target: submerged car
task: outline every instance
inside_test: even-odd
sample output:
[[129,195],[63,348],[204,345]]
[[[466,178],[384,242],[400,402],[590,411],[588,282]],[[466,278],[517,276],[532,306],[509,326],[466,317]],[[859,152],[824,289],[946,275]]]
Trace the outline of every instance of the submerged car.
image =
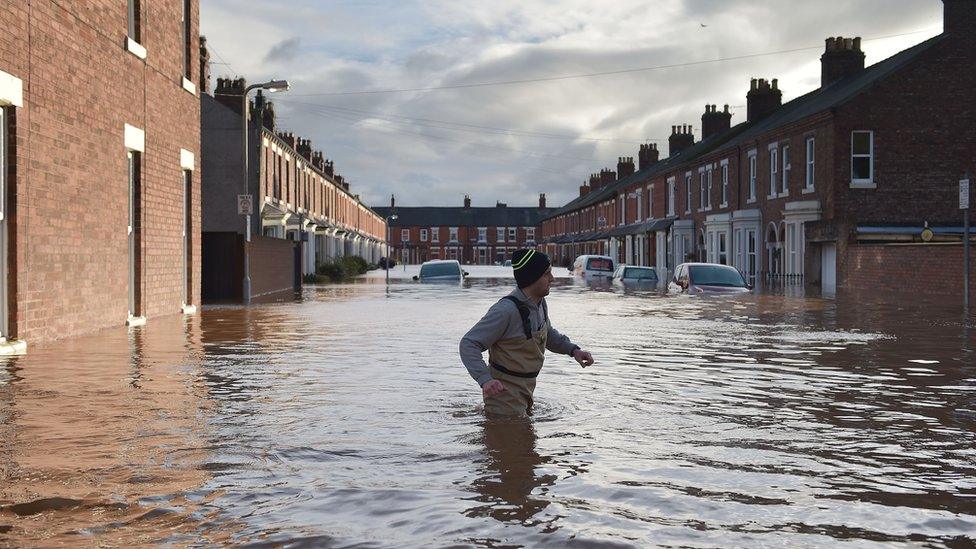
[[591,255],[582,255],[575,260],[572,270],[575,275],[580,276],[587,280],[596,279],[601,279],[610,280],[614,272],[614,263],[613,259],[607,256]]
[[640,266],[620,265],[613,275],[613,282],[618,284],[629,285],[638,285],[655,286],[659,283],[659,279],[654,268],[650,267]]
[[412,277],[416,281],[429,282],[438,281],[460,281],[469,274],[461,268],[460,263],[456,260],[434,260],[422,263],[419,275]]
[[711,294],[715,295],[748,293],[751,289],[737,269],[726,265],[706,263],[686,263],[678,266],[673,277],[668,286],[669,293],[684,293],[694,295]]

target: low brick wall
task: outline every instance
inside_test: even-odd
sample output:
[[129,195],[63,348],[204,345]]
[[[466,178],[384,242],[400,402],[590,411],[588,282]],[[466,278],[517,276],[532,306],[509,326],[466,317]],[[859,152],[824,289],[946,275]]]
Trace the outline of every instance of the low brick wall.
[[[855,245],[848,248],[838,274],[842,277],[841,285],[844,290],[859,291],[882,291],[896,295],[911,295],[921,297],[963,297],[963,245],[953,245]],[[972,303],[976,303],[976,245],[971,250],[970,294]]]
[[[300,251],[300,244],[287,240],[257,236],[252,238],[250,252],[251,300],[270,301],[282,298],[290,298],[301,285],[300,257],[295,257]],[[205,232],[203,236],[203,264],[202,287],[204,301],[209,303],[240,302],[242,294],[243,266],[243,236],[233,232]]]

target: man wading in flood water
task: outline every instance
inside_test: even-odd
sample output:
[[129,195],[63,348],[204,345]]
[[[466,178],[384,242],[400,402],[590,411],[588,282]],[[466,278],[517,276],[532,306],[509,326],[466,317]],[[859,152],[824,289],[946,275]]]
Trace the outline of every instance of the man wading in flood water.
[[[545,298],[549,293],[553,279],[550,260],[546,254],[532,250],[518,250],[513,255],[512,264],[518,288],[491,307],[485,315],[462,339],[459,346],[461,360],[474,380],[482,387],[486,413],[491,415],[524,416],[531,413],[536,378],[543,366],[545,350],[572,356],[583,368],[593,364],[593,357],[551,326]],[[489,350],[489,365],[484,362],[482,355],[485,350]]]

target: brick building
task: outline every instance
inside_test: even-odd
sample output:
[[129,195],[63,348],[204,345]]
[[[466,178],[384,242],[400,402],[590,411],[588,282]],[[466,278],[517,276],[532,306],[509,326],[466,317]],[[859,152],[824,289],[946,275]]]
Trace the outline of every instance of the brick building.
[[[252,240],[261,243],[256,249],[270,253],[250,257],[250,269],[261,288],[252,285],[252,297],[291,292],[301,284],[301,275],[315,272],[319,264],[347,255],[356,255],[374,263],[380,259],[387,229],[384,219],[364,204],[321,152],[313,150],[311,142],[276,129],[274,105],[259,92],[249,104],[248,191],[254,198],[254,214],[251,218]],[[242,193],[242,97],[247,85],[244,79],[218,79],[214,94],[202,95],[203,184],[204,298],[209,300],[240,299],[242,266],[240,254],[227,255],[227,247],[243,246],[244,218],[237,213],[237,196]]]
[[0,249],[5,262],[0,283],[0,331],[5,339],[37,342],[86,333],[105,327],[141,323],[152,317],[193,311],[199,300],[199,87],[198,0],[162,0],[146,2],[118,0],[54,1],[28,2],[11,1],[0,4],[0,166]]
[[541,218],[553,213],[556,208],[547,208],[545,194],[539,196],[539,207],[512,207],[500,202],[494,207],[472,207],[470,197],[465,195],[463,207],[397,207],[393,197],[389,207],[374,208],[380,215],[386,217],[396,214],[398,219],[390,221],[391,239],[391,256],[403,263],[421,263],[428,260],[447,259],[456,259],[465,264],[487,265],[504,262],[519,248],[536,248]]
[[[702,139],[697,142],[689,126],[673,126],[668,159],[660,160],[655,146],[641,146],[639,170],[622,158],[616,172],[606,169],[581,187],[579,197],[542,222],[546,249],[563,264],[582,252],[610,253],[622,261],[673,269],[677,263],[695,259],[732,265],[752,280],[776,280],[820,286],[827,291],[863,288],[882,278],[885,269],[912,270],[912,278],[945,271],[943,259],[955,256],[937,247],[961,246],[961,216],[958,209],[957,182],[976,163],[976,110],[967,107],[976,86],[976,74],[960,68],[976,66],[976,0],[945,0],[945,30],[942,34],[867,68],[860,39],[828,38],[822,58],[821,87],[784,105],[777,80],[753,79],[747,95],[747,121],[732,127],[729,111],[709,104],[702,117]],[[924,243],[921,234],[926,225],[935,228],[936,238]]]

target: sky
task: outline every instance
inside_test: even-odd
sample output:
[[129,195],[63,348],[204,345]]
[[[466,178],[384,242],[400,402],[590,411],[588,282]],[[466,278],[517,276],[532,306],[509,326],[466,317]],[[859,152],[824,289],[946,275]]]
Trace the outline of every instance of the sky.
[[252,83],[275,78],[289,79],[292,90],[273,95],[279,129],[311,139],[313,148],[323,151],[368,206],[387,206],[393,194],[399,206],[459,206],[469,194],[475,206],[537,205],[539,193],[546,193],[549,206],[560,206],[578,195],[578,186],[602,168],[616,169],[618,156],[636,157],[640,143],[656,142],[664,158],[672,125],[691,124],[698,139],[705,104],[731,105],[734,125],[745,120],[745,97],[751,78],[779,79],[785,102],[819,88],[821,56],[826,36],[863,37],[868,66],[942,32],[941,0],[629,0],[356,0],[201,0],[201,28],[210,48],[213,78],[242,76]]

